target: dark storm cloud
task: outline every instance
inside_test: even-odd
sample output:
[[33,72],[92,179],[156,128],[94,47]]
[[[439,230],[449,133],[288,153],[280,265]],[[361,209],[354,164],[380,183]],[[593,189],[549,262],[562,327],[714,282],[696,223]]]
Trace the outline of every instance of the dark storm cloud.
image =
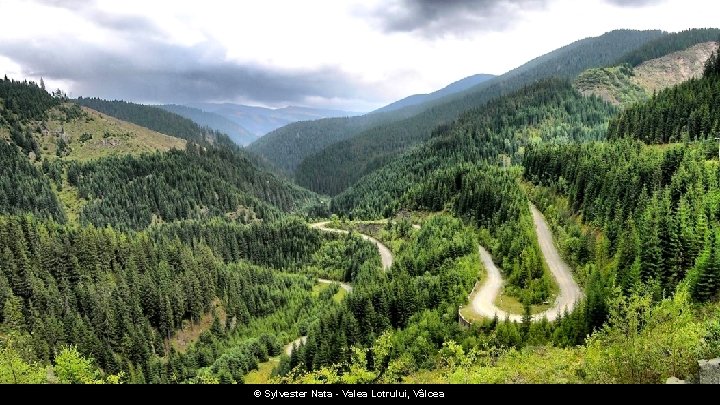
[[386,32],[415,32],[427,37],[436,37],[448,34],[460,36],[479,31],[503,31],[515,23],[518,11],[525,9],[543,7],[548,0],[393,0],[372,11],[371,15],[379,22],[381,28]]
[[129,52],[120,52],[104,47],[69,42],[64,40],[31,41],[32,43],[0,41],[0,55],[6,56],[20,64],[25,72],[31,76],[73,81],[73,96],[93,96],[141,101],[181,103],[195,101],[244,99],[268,104],[281,103],[299,103],[310,97],[344,98],[373,97],[364,93],[362,84],[337,69],[327,67],[310,70],[298,70],[282,71],[259,66],[239,64],[225,60],[223,51],[212,44],[205,43],[190,47],[182,47],[152,40],[139,44]]

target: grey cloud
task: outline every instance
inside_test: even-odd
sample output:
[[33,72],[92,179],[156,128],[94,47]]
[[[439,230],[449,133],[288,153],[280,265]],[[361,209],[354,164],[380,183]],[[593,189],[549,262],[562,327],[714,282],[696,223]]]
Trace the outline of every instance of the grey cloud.
[[269,104],[302,103],[309,98],[316,97],[325,99],[338,98],[350,99],[357,98],[372,99],[376,96],[358,80],[333,67],[327,67],[310,70],[275,70],[253,65],[241,65],[225,59],[223,51],[209,42],[190,47],[181,47],[164,43],[158,40],[146,40],[130,53],[124,54],[105,47],[69,43],[65,40],[46,39],[29,43],[0,41],[0,53],[19,63],[29,76],[73,81],[73,96],[93,96],[140,101],[184,103],[198,101],[213,101],[246,100]]
[[663,3],[667,0],[604,0],[608,3],[616,6],[623,7],[634,7],[636,8]]
[[93,23],[106,29],[114,30],[123,33],[129,33],[133,32],[145,35],[157,35],[161,34],[161,30],[148,18],[138,15],[120,15],[107,12],[98,7],[95,1],[89,0],[33,0],[35,3],[43,5],[67,10]]
[[162,30],[150,20],[142,16],[112,14],[102,10],[95,3],[82,0],[34,0],[39,4],[66,9],[100,27],[113,31],[118,41],[131,46],[114,47],[110,44],[96,45],[69,38],[46,37],[27,41],[13,41],[0,39],[0,53],[21,65],[27,76],[71,81],[73,96],[89,96],[145,102],[178,103],[209,101],[247,101],[271,105],[306,104],[306,100],[355,99],[374,100],[382,96],[372,93],[372,87],[332,66],[306,70],[280,70],[249,64],[239,64],[226,59],[224,50],[215,43],[207,41],[193,46],[184,46],[168,43]]
[[513,25],[521,9],[543,7],[548,0],[394,0],[377,9],[371,11],[371,15],[385,32],[414,32],[429,38],[449,35],[462,36],[472,32],[485,31],[502,31]]

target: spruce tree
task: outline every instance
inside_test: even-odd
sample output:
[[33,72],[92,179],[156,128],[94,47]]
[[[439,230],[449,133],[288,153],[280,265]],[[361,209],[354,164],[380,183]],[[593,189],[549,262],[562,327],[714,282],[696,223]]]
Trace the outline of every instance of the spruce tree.
[[713,231],[710,236],[708,245],[699,261],[697,271],[698,271],[697,278],[693,287],[693,296],[697,301],[705,302],[716,296],[720,287],[720,255],[717,250],[720,246],[720,236],[719,231]]

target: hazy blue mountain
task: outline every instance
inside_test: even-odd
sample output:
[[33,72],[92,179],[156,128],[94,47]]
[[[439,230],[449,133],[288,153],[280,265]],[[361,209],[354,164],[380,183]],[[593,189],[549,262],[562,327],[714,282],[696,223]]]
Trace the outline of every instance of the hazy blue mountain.
[[252,106],[230,103],[192,103],[187,106],[220,115],[234,122],[249,131],[257,137],[260,137],[276,129],[295,122],[314,120],[324,118],[355,116],[360,115],[361,113],[336,110],[291,106],[275,109]]
[[437,91],[427,94],[417,94],[406,97],[374,111],[375,112],[385,112],[397,110],[406,107],[420,104],[446,96],[466,90],[481,83],[496,77],[495,75],[487,74],[476,74],[457,81]]
[[285,174],[292,177],[298,165],[308,156],[318,152],[331,144],[351,138],[359,133],[381,124],[406,119],[422,111],[424,104],[454,94],[465,91],[497,76],[484,74],[478,74],[457,81],[442,89],[429,94],[417,94],[400,100],[367,114],[359,116],[330,118],[298,122],[279,128],[267,134],[250,145],[248,149],[258,155],[265,157],[270,164]]
[[170,112],[177,114],[193,121],[201,126],[206,126],[226,134],[236,143],[244,146],[250,144],[258,138],[255,134],[251,132],[237,123],[219,114],[181,105],[169,104],[171,105],[158,105],[156,106]]

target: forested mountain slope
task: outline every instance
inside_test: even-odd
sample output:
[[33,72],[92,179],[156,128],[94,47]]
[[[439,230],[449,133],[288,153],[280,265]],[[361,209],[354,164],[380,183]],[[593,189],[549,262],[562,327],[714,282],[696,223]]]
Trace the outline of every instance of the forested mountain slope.
[[611,122],[608,134],[608,138],[612,139],[626,137],[642,140],[647,143],[664,143],[713,138],[720,132],[720,64],[717,52],[706,62],[702,78],[694,79],[658,93],[647,102],[633,106],[623,111],[616,119]]
[[[53,97],[35,84],[3,80],[0,84],[0,102],[8,107],[2,109],[2,125],[8,132],[8,139],[2,142],[3,175],[2,186],[5,191],[2,200],[3,213],[31,212],[63,222],[68,214],[86,224],[106,225],[111,224],[119,228],[143,229],[150,223],[228,215],[244,222],[260,218],[277,218],[282,212],[295,211],[316,200],[311,193],[258,168],[249,157],[223,134],[206,132],[191,121],[159,109],[125,103],[92,101],[106,107],[117,107],[124,114],[131,114],[153,122],[168,132],[178,132],[191,135],[187,144],[185,140],[165,135],[71,104],[65,104],[61,97]],[[212,134],[216,147],[207,142],[206,134]],[[195,146],[192,140],[199,140],[201,147]],[[156,119],[152,114],[157,111],[162,114]]]
[[704,29],[690,29],[664,35],[646,43],[638,48],[631,51],[624,55],[611,65],[629,64],[634,67],[639,65],[646,61],[658,58],[679,51],[689,48],[697,44],[708,42],[716,42],[720,40],[720,29],[714,28],[708,28]]
[[444,124],[449,124],[464,111],[482,105],[492,99],[519,89],[538,80],[551,77],[572,78],[588,68],[608,65],[629,51],[666,34],[659,31],[634,31],[622,30],[607,33],[599,37],[580,40],[536,59],[518,68],[463,92],[423,104],[424,111],[410,118],[400,121],[394,121],[371,128],[345,141],[334,144],[314,155],[307,157],[299,166],[296,175],[298,184],[324,194],[335,195],[354,183],[363,176],[383,166],[404,150],[429,138],[434,128]]
[[[140,135],[129,137],[154,153],[138,153],[120,148],[114,156],[99,155],[88,159],[80,143],[99,139],[112,140],[121,133],[104,137],[104,131],[140,128],[67,102],[62,94],[51,95],[35,83],[4,80],[0,82],[0,188],[0,368],[0,382],[21,383],[57,382],[68,383],[125,382],[237,381],[269,355],[279,354],[286,339],[334,305],[332,290],[319,295],[311,278],[351,275],[373,258],[374,247],[354,236],[340,238],[319,233],[288,214],[315,198],[313,194],[255,167],[242,150],[199,139],[199,144],[145,130],[187,146],[180,150],[155,149]],[[44,150],[47,137],[67,140],[68,155],[60,149]],[[67,198],[75,203],[75,215],[67,215]],[[78,127],[88,131],[85,140],[75,138]],[[59,136],[51,135],[55,122],[64,127]],[[201,377],[198,368],[213,365]],[[329,252],[343,252],[338,260]]]
[[258,218],[277,219],[282,211],[297,211],[313,199],[312,193],[284,181],[271,174],[259,170],[243,155],[230,151],[214,149],[204,150],[190,143],[186,150],[136,157],[128,156],[70,165],[67,172],[70,185],[77,187],[80,198],[86,201],[80,216],[81,222],[102,226],[109,224],[121,229],[143,229],[154,222],[171,222],[176,220],[231,215],[242,221],[250,221]]
[[357,117],[351,117],[329,118],[312,121],[298,122],[281,127],[267,134],[248,146],[248,150],[265,158],[275,167],[288,176],[292,178],[299,164],[307,157],[316,153],[331,144],[350,138],[367,129],[383,122],[406,117],[411,114],[403,110],[398,111],[368,114]]
[[416,114],[415,109],[422,109],[421,104],[460,92],[490,79],[495,76],[479,74],[463,79],[435,92],[424,95],[414,95],[390,104],[371,113],[360,116],[329,118],[288,124],[269,133],[249,146],[249,150],[267,159],[271,164],[289,177],[293,177],[298,165],[307,157],[334,143],[350,138],[367,129],[385,122],[402,119]]
[[[321,193],[335,195],[365,174],[382,166],[403,150],[428,138],[432,129],[443,123],[449,123],[464,111],[482,104],[495,97],[518,89],[539,79],[553,77],[573,77],[589,67],[609,65],[628,52],[635,49],[652,40],[666,35],[659,31],[635,31],[623,30],[610,32],[600,37],[581,40],[540,57],[505,74],[483,82],[469,89],[420,104],[406,107],[390,112],[374,113],[342,120],[323,120],[306,123],[299,123],[276,130],[249,146],[250,150],[265,157],[274,165],[290,176],[294,176],[299,184]],[[321,180],[331,173],[337,179],[331,183]]]
[[50,95],[33,82],[20,82],[8,79],[7,75],[0,83],[0,144],[0,213],[20,214],[26,212],[45,218],[55,218],[62,221],[65,216],[48,179],[39,168],[31,162],[30,158],[40,158],[41,148],[27,125],[32,121],[47,119],[47,110],[60,105],[62,101]]
[[378,217],[391,213],[401,207],[401,198],[406,191],[420,185],[438,171],[463,162],[487,162],[500,165],[521,162],[525,146],[540,142],[564,142],[600,139],[604,134],[607,122],[616,109],[596,97],[584,97],[572,88],[569,82],[558,80],[547,80],[525,88],[490,102],[485,106],[466,112],[452,125],[438,129],[428,142],[416,149],[407,153],[381,169],[367,176],[332,200],[332,211],[348,213],[361,217]]

